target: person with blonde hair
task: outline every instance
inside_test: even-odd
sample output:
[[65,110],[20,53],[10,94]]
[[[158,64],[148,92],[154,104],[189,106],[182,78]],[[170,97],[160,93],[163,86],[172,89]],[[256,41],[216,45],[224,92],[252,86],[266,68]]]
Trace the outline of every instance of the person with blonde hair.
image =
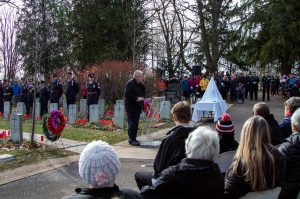
[[181,199],[197,199],[201,198],[210,199],[219,199],[223,198],[224,184],[224,179],[218,165],[214,161],[219,153],[219,143],[218,134],[209,127],[203,126],[205,127],[199,127],[191,133],[189,135],[185,142],[185,146],[186,158],[182,159],[178,164],[164,170],[160,176],[152,186],[144,186],[140,193],[146,198]]
[[224,194],[224,198],[236,199],[241,197],[249,192],[256,192],[274,188],[282,185],[285,172],[285,160],[283,156],[271,143],[269,126],[265,119],[259,116],[253,116],[244,123],[241,133],[240,143],[233,161],[226,175]]
[[135,179],[140,190],[144,185],[149,185],[151,186],[154,181],[158,178],[162,171],[170,166],[174,165],[180,162],[185,157],[185,141],[189,134],[196,128],[191,126],[190,126],[189,122],[192,116],[190,105],[188,101],[184,101],[176,103],[172,108],[171,111],[176,127],[168,131],[166,136],[161,143],[153,164],[154,168],[154,172],[140,171],[135,174]]

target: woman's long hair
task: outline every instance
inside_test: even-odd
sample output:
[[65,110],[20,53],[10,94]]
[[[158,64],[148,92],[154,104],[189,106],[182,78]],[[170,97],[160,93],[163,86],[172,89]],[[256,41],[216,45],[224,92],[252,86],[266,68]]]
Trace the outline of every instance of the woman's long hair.
[[[269,128],[268,124],[265,119],[259,116],[255,116],[248,119],[244,124],[241,133],[240,143],[236,153],[235,160],[231,166],[233,173],[244,176],[246,182],[249,182],[253,191],[262,191],[267,189],[267,181],[266,176],[272,176],[273,184],[272,182],[272,187],[276,186],[275,185],[276,176],[275,165],[275,161],[273,156],[270,152],[271,145]],[[269,160],[270,164],[268,169],[266,165],[267,159]],[[238,167],[242,168],[242,170],[238,172]],[[268,171],[272,175],[265,175]]]

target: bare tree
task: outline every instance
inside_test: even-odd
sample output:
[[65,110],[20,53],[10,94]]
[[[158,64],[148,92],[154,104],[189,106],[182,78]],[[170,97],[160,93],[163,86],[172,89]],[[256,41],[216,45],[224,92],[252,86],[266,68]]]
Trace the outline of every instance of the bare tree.
[[16,74],[20,68],[19,66],[19,62],[20,58],[19,54],[17,51],[15,43],[16,39],[15,15],[15,14],[11,9],[7,9],[9,10],[4,11],[2,17],[1,15],[0,24],[0,33],[1,41],[0,52],[2,57],[1,64],[3,68],[4,72],[4,78],[13,79],[14,79]]
[[6,5],[11,6],[17,8],[19,7],[15,4],[15,2],[11,0],[0,0],[0,6],[2,6]]

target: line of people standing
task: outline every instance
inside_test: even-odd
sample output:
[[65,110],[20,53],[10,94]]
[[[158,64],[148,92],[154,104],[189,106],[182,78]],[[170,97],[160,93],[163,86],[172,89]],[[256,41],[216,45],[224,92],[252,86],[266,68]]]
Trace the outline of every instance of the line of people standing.
[[[76,81],[72,72],[67,72],[67,79],[64,85],[61,82],[57,74],[53,74],[51,82],[49,86],[45,81],[41,81],[37,86],[37,96],[41,105],[41,116],[48,113],[48,102],[60,104],[60,101],[64,93],[66,99],[67,105],[74,104],[76,103],[76,99],[79,92],[79,85],[77,81]],[[34,101],[34,86],[33,79],[29,78],[28,79],[22,78],[20,84],[15,84],[13,85],[6,80],[0,81],[0,112],[3,112],[4,108],[4,102],[12,102],[13,98],[16,99],[14,103],[15,105],[18,102],[24,102],[26,109],[26,114],[31,114]],[[83,87],[86,93],[85,97],[87,100],[87,105],[97,104],[101,93],[99,83],[95,79],[95,74],[91,72],[88,76],[89,80]],[[16,93],[17,89],[17,85],[19,88],[19,94]]]

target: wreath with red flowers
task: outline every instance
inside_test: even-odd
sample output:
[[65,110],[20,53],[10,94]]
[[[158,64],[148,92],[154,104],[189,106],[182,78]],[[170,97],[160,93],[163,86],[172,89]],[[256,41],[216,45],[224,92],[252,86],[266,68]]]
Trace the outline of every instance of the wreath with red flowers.
[[50,117],[49,115],[44,116],[43,121],[43,130],[45,135],[47,139],[53,142],[57,140],[58,140],[61,135],[63,130],[66,125],[66,123],[64,115],[59,110],[55,110],[50,113]]

